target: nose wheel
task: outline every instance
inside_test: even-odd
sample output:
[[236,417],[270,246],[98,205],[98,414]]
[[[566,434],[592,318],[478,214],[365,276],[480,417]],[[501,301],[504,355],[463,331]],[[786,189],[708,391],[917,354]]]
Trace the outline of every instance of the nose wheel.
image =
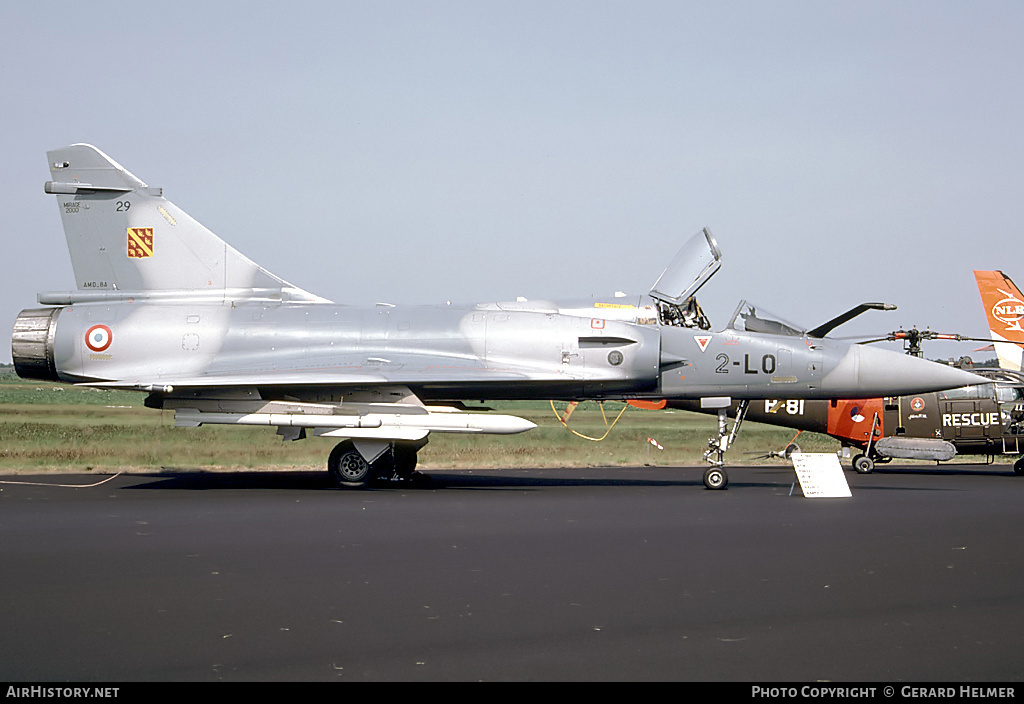
[[728,476],[724,467],[725,463],[725,455],[730,445],[735,441],[749,406],[749,400],[744,400],[739,403],[731,433],[728,428],[728,407],[718,408],[718,436],[709,440],[708,447],[703,456],[704,460],[712,464],[704,473],[703,480],[705,487],[712,490],[725,489],[728,485]]
[[704,471],[703,482],[707,489],[725,489],[728,484],[728,476],[724,468],[720,467],[710,467]]

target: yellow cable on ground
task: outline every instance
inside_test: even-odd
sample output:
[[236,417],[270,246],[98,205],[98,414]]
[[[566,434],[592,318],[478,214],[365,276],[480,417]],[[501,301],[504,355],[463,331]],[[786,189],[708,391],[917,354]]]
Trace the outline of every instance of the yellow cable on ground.
[[119,476],[123,472],[119,472],[107,478],[92,484],[84,485],[62,484],[46,482],[7,481],[0,481],[0,484],[49,487],[70,488],[92,488],[103,484]]
[[604,402],[599,402],[601,410],[607,429],[604,435],[599,438],[592,437],[584,435],[576,431],[569,427],[567,421],[572,412],[575,408],[577,402],[573,402],[568,409],[564,417],[560,416],[552,399],[550,403],[552,410],[562,425],[575,435],[583,439],[596,442],[604,440],[610,433],[612,429],[630,405],[625,404],[612,423],[609,425],[604,410]]

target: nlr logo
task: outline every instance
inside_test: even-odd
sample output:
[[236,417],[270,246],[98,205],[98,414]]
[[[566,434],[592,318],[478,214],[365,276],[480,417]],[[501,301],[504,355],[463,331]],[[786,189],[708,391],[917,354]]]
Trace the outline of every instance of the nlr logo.
[[1024,303],[1011,294],[994,304],[992,310],[992,316],[997,320],[1007,325],[1007,330],[1022,330],[1021,325],[1021,320],[1024,319]]

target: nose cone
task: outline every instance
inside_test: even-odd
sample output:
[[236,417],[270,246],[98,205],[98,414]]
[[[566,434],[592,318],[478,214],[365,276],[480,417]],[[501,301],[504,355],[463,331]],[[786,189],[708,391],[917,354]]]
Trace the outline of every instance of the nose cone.
[[963,370],[900,353],[861,345],[853,345],[833,370],[826,374],[822,381],[822,390],[834,393],[833,397],[846,398],[867,398],[932,392],[987,382],[984,378]]

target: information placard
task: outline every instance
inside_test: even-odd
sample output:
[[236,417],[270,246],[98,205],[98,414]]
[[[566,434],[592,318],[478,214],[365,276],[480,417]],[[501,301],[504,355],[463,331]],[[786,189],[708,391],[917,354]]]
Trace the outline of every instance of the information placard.
[[833,453],[793,453],[791,457],[803,494],[805,498],[834,498],[851,497],[852,494],[837,455]]

